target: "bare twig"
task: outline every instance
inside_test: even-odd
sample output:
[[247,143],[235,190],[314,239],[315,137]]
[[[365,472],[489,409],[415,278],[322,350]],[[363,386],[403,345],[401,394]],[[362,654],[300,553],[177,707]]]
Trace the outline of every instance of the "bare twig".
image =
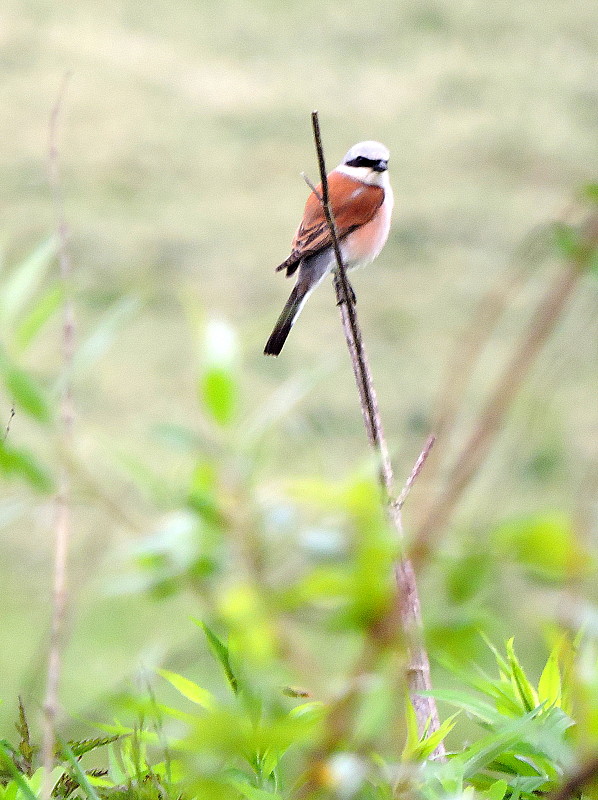
[[320,202],[321,203],[324,201],[316,186],[310,179],[305,172],[300,172],[301,176],[304,180],[308,186]]
[[428,438],[396,502],[397,508],[401,511],[413,485],[419,476],[428,458],[437,439],[438,438],[432,433]]
[[[330,203],[324,156],[318,114],[314,111],[311,116],[317,153],[322,190],[322,206],[330,231],[337,263],[334,283],[344,331],[360,398],[360,404],[368,438],[379,460],[379,479],[383,491],[387,513],[402,541],[401,505],[394,498],[394,476],[388,448],[383,429],[371,373],[358,322],[353,298],[342,257],[335,223]],[[429,660],[422,638],[422,624],[420,604],[413,568],[409,560],[404,557],[397,564],[395,570],[398,593],[398,609],[401,631],[407,643],[409,652],[409,663],[407,669],[407,680],[410,698],[415,710],[420,734],[427,726],[430,732],[436,731],[440,725],[436,704],[432,697],[423,697],[420,693],[431,689]],[[414,468],[409,488],[417,476],[432,445],[431,441]],[[445,753],[442,743],[435,752],[436,757],[443,758]]]
[[6,424],[2,441],[6,443],[10,430],[11,422],[15,415],[15,407],[13,402],[10,410],[9,417]]
[[563,783],[561,787],[550,795],[548,800],[569,800],[578,796],[582,789],[598,780],[598,754],[595,755],[583,765]]
[[[61,657],[64,634],[64,621],[67,597],[67,567],[68,545],[71,528],[71,489],[68,468],[63,464],[60,476],[56,501],[54,571],[52,595],[52,612],[46,690],[44,705],[44,726],[42,755],[44,770],[43,799],[49,800],[51,793],[50,775],[53,765],[53,757],[55,746],[55,730],[59,707],[59,690]],[[65,451],[69,448],[72,436],[74,414],[71,387],[69,376],[73,362],[75,331],[71,281],[72,275],[68,246],[68,236],[60,174],[58,142],[58,123],[70,75],[66,74],[64,78],[50,116],[48,158],[49,175],[58,232],[60,272],[65,295],[62,330],[62,348],[64,380],[60,405],[61,435]]]

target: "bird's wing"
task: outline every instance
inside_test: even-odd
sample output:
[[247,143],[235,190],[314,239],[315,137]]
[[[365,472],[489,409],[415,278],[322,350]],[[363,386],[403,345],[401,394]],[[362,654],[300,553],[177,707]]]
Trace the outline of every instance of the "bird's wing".
[[[329,195],[339,238],[340,240],[352,231],[370,221],[384,201],[384,189],[355,180],[340,172],[334,171],[328,176]],[[300,261],[307,256],[312,255],[327,247],[333,242],[320,200],[313,190],[307,199],[303,219],[293,239],[291,255],[283,263],[278,266],[277,270],[287,269],[287,275],[291,275],[297,268]],[[321,184],[317,187],[317,192],[321,196],[322,189]]]

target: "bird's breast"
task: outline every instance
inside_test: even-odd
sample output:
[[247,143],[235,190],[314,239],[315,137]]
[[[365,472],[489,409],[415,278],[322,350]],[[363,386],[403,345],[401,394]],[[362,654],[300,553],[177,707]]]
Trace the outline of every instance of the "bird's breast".
[[346,236],[342,245],[343,257],[349,268],[354,268],[368,263],[377,257],[387,240],[389,232],[393,205],[393,196],[391,187],[386,187],[384,201],[372,219]]

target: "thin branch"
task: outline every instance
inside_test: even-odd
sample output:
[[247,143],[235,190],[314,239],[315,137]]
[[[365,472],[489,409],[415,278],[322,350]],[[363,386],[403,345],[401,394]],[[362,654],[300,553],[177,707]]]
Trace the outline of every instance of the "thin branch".
[[310,179],[305,172],[300,172],[301,176],[304,180],[308,186],[320,202],[321,203],[324,201],[316,186]]
[[[343,261],[336,227],[329,199],[329,191],[318,115],[315,110],[311,115],[322,189],[322,206],[330,231],[337,264],[334,283],[344,331],[360,398],[360,403],[368,439],[379,460],[379,477],[389,518],[402,542],[401,506],[394,498],[394,476],[387,443],[384,433],[371,373],[358,321],[353,297]],[[396,564],[395,571],[398,592],[397,609],[400,620],[400,629],[407,642],[409,654],[409,662],[406,672],[410,698],[415,710],[421,735],[428,725],[430,734],[439,728],[439,719],[436,703],[432,697],[424,697],[420,693],[431,689],[429,658],[422,640],[422,624],[420,604],[413,568],[409,560],[404,557]],[[409,487],[416,478],[432,445],[430,442],[414,468]],[[442,743],[435,752],[436,758],[444,758],[445,751]]]
[[[373,673],[387,650],[389,642],[396,642],[397,627],[401,628],[400,632],[403,638],[407,638],[411,646],[410,660],[406,670],[410,691],[410,698],[419,719],[425,719],[429,710],[425,704],[426,699],[417,693],[431,685],[429,679],[429,666],[425,649],[416,646],[420,642],[409,636],[410,631],[402,629],[405,621],[414,610],[419,616],[419,602],[414,574],[408,560],[403,560],[394,567],[398,585],[416,590],[400,597],[392,612],[371,627],[367,641],[348,678],[344,688],[328,706],[326,729],[318,750],[311,758],[311,766],[297,795],[297,800],[303,800],[311,796],[318,789],[323,763],[326,758],[345,737],[357,702],[361,694],[365,677]],[[395,505],[400,521],[400,510],[399,503],[403,504],[411,487],[419,475],[434,443],[434,436],[429,436]],[[442,742],[433,755],[442,761],[446,757]]]
[[392,496],[394,479],[388,449],[383,431],[375,392],[353,300],[353,294],[351,290],[342,256],[335,222],[329,200],[329,194],[324,155],[317,111],[311,114],[317,152],[322,191],[321,202],[330,231],[337,265],[334,284],[341,313],[345,335],[350,354],[361,402],[361,409],[370,443],[380,457],[380,472],[381,482],[388,498]]
[[[42,754],[44,769],[44,779],[41,796],[46,800],[50,799],[52,787],[50,781],[56,738],[56,724],[59,708],[59,688],[67,594],[67,568],[68,546],[72,524],[71,515],[71,488],[68,467],[62,465],[56,502],[54,570],[52,594],[52,607],[46,693],[44,703],[44,724]],[[48,167],[58,234],[60,271],[65,296],[62,329],[62,367],[65,378],[60,403],[61,438],[65,451],[69,448],[72,437],[74,414],[71,386],[69,378],[72,368],[75,338],[74,312],[72,296],[72,271],[68,248],[68,236],[60,171],[58,141],[58,124],[70,76],[68,73],[64,78],[50,116],[49,127]]]
[[10,430],[11,423],[16,413],[15,410],[15,406],[13,402],[10,410],[9,417],[6,424],[2,441],[4,444],[7,440]]
[[428,438],[395,504],[401,511],[413,485],[419,476],[438,438],[432,433]]

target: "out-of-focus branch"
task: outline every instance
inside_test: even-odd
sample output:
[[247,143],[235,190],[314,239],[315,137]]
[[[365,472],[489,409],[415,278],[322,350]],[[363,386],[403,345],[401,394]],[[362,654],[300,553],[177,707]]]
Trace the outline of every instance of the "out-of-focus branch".
[[[493,393],[483,409],[474,430],[466,442],[446,480],[446,488],[432,504],[426,516],[417,531],[410,549],[411,558],[416,565],[428,557],[433,543],[448,521],[457,503],[484,461],[508,411],[541,350],[558,323],[567,304],[584,270],[583,252],[579,258],[572,257],[564,269],[560,270],[538,305],[528,328],[523,335],[503,373]],[[595,247],[598,240],[596,221],[593,217],[585,224],[583,232],[589,247]]]
[[[473,319],[458,340],[445,372],[437,397],[437,406],[432,415],[431,425],[439,442],[446,446],[449,440],[463,402],[466,388],[480,356],[510,299],[523,280],[524,270],[519,270],[510,281],[493,287],[479,303],[474,313]],[[442,454],[446,454],[447,447],[436,448],[426,471],[424,484],[429,487],[434,486],[441,464]]]
[[578,797],[581,790],[590,784],[598,781],[598,754],[596,754],[584,764],[562,784],[562,786],[550,795],[548,800],[567,800]]
[[[523,243],[514,256],[520,265],[515,269],[510,271],[507,277],[502,276],[478,303],[470,323],[458,339],[448,363],[437,397],[436,407],[432,414],[431,427],[434,431],[438,443],[443,445],[447,444],[463,403],[465,390],[481,354],[506,308],[513,297],[523,284],[530,271],[529,261],[537,257],[537,252],[542,250],[547,236],[546,227],[533,232]],[[432,487],[435,483],[442,458],[447,452],[447,446],[435,449],[428,462],[423,483],[425,487]]]
[[[55,747],[55,731],[59,708],[59,689],[65,613],[67,600],[67,569],[68,547],[72,523],[71,516],[71,487],[68,469],[64,464],[60,472],[58,492],[55,505],[55,543],[51,614],[51,624],[46,691],[44,703],[44,724],[42,754],[44,769],[44,782],[42,788],[42,798],[50,800],[51,790],[50,778]],[[68,247],[68,235],[60,173],[58,141],[58,124],[70,75],[66,74],[64,78],[50,116],[48,157],[49,179],[52,192],[58,234],[60,273],[64,291],[64,299],[62,330],[62,358],[64,378],[60,406],[60,435],[63,450],[67,451],[71,445],[74,417],[73,400],[69,375],[72,367],[75,339],[74,310],[72,296],[72,271]]]
[[[394,476],[371,373],[355,309],[354,296],[347,278],[329,197],[324,154],[317,112],[312,112],[312,121],[322,189],[321,202],[330,231],[337,263],[334,285],[346,340],[360,398],[360,404],[368,439],[378,458],[379,464],[379,479],[383,491],[387,513],[401,540],[403,536],[401,513],[401,506],[394,496]],[[440,724],[436,704],[432,697],[423,696],[419,693],[431,689],[429,659],[423,643],[421,611],[414,570],[408,558],[402,557],[395,567],[397,586],[398,632],[405,638],[409,653],[409,662],[406,672],[410,698],[416,713],[420,734],[427,726],[430,732],[437,730]],[[431,447],[429,442],[426,451],[420,458],[411,476],[411,484],[415,480]],[[444,758],[444,748],[441,744],[435,753],[438,758]],[[346,704],[338,710],[341,716]],[[402,496],[403,503],[409,489]]]

